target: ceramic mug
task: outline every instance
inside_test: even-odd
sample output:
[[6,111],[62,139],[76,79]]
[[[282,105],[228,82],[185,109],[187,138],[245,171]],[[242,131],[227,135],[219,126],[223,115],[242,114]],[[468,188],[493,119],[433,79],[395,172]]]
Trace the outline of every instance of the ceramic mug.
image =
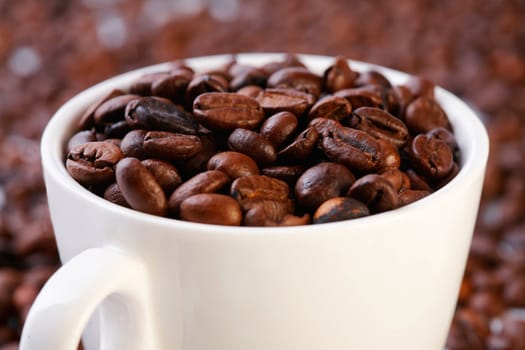
[[[476,218],[489,148],[486,131],[475,113],[457,97],[437,86],[436,97],[450,118],[461,153],[460,172],[451,182],[431,195],[405,207],[372,216],[342,222],[291,227],[227,227],[186,222],[153,216],[115,205],[90,193],[68,175],[64,165],[64,148],[85,109],[113,89],[126,87],[143,73],[164,70],[169,66],[163,64],[131,72],[98,84],[75,97],[58,110],[45,129],[41,144],[42,159],[51,216],[63,265],[43,288],[30,311],[22,333],[21,350],[74,350],[83,331],[86,350],[321,350],[379,349],[430,350],[443,349],[455,306]],[[377,69],[397,85],[409,77],[403,73],[351,60],[351,67],[356,70]],[[227,61],[230,56],[211,56],[191,59],[186,62],[197,71],[216,67]],[[301,60],[313,71],[320,74],[334,61],[331,57],[302,55]],[[238,61],[256,65],[283,58],[278,54],[241,54]]]

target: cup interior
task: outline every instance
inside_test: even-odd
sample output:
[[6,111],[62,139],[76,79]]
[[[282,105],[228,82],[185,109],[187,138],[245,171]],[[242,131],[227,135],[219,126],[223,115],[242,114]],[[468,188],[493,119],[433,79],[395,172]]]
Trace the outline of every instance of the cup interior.
[[[63,105],[54,115],[46,127],[41,140],[41,156],[46,177],[52,177],[63,186],[65,190],[75,192],[81,200],[89,201],[90,205],[101,206],[105,209],[121,215],[159,222],[168,225],[182,225],[188,228],[195,228],[199,231],[206,230],[231,234],[250,231],[267,234],[271,232],[284,233],[315,231],[320,224],[288,227],[227,227],[188,222],[169,218],[157,217],[119,206],[103,199],[90,192],[75,181],[67,172],[64,163],[65,144],[75,131],[79,118],[88,107],[114,89],[127,89],[131,83],[144,74],[168,69],[171,63],[162,63],[129,72],[102,82],[82,92]],[[461,153],[460,171],[448,184],[426,197],[403,207],[377,214],[352,220],[321,224],[320,225],[345,225],[356,228],[360,225],[367,225],[374,221],[390,220],[401,215],[408,215],[431,202],[449,194],[473,180],[474,174],[484,174],[489,148],[488,137],[484,126],[474,111],[464,102],[450,92],[440,87],[435,87],[436,98],[449,117]],[[350,60],[350,65],[353,69],[361,72],[373,69],[382,73],[394,84],[402,84],[409,78],[408,74],[381,66],[363,62]],[[196,71],[203,71],[217,67],[231,59],[232,55],[216,55],[186,59],[186,63]],[[258,66],[267,62],[283,59],[284,53],[249,53],[235,55],[239,62]],[[334,57],[310,55],[298,55],[300,60],[312,71],[320,75],[333,61]]]

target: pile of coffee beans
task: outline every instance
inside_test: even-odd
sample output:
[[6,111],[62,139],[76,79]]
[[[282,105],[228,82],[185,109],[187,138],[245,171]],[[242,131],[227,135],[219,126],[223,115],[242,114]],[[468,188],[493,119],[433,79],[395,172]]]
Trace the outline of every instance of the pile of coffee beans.
[[[55,270],[59,262],[48,213],[38,150],[39,137],[45,124],[58,107],[75,94],[104,79],[135,68],[178,58],[233,52],[300,52],[330,55],[342,54],[350,58],[374,63],[425,76],[458,95],[476,108],[488,128],[491,146],[483,197],[459,302],[447,343],[448,350],[523,350],[525,294],[525,204],[525,60],[523,20],[525,16],[525,4],[522,0],[451,1],[411,0],[399,1],[295,0],[197,1],[129,0],[125,1],[61,0],[36,1],[35,0],[0,1],[0,184],[0,270],[17,275],[9,288],[0,287],[1,310],[0,315],[0,350],[16,350],[25,315],[42,283],[23,283],[35,280],[30,276],[38,269]],[[225,5],[224,11],[188,8],[187,3],[209,3]]]
[[397,208],[421,199],[444,185],[457,174],[459,151],[447,116],[434,97],[434,84],[421,77],[411,77],[404,85],[394,85],[380,72],[373,70],[360,73],[353,70],[345,58],[337,56],[321,77],[313,73],[293,54],[281,60],[256,67],[240,63],[234,58],[222,67],[198,74],[182,62],[174,63],[171,70],[144,75],[126,91],[115,90],[89,108],[80,120],[80,130],[69,139],[66,167],[72,177],[91,191],[114,203],[150,214],[209,224],[257,226],[283,226],[330,222],[356,218]]

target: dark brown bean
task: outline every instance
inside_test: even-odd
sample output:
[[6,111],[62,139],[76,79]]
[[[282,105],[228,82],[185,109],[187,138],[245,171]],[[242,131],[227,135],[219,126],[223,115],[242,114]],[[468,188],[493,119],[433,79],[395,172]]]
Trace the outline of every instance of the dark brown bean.
[[305,171],[304,166],[300,165],[280,165],[276,166],[272,166],[261,169],[261,173],[264,175],[276,178],[280,180],[284,181],[290,185],[293,185],[301,174]]
[[161,78],[169,76],[169,71],[158,72],[148,73],[141,76],[130,85],[130,93],[135,94],[142,96],[148,96],[152,95],[152,91],[151,86],[155,80],[161,79]]
[[99,185],[111,183],[114,179],[114,167],[124,156],[120,148],[110,143],[97,141],[95,142],[90,142],[74,147],[67,156],[66,167],[70,175],[79,182],[84,185]]
[[237,92],[235,93],[242,95],[243,95],[256,99],[259,94],[264,90],[262,87],[253,85],[249,85],[237,90]]
[[293,142],[285,148],[278,153],[279,158],[286,161],[290,164],[301,162],[309,158],[316,146],[319,138],[319,134],[314,127],[309,127],[302,132],[301,132]]
[[401,164],[401,158],[396,145],[389,141],[384,139],[377,139],[381,149],[381,157],[378,163],[377,167],[379,172],[381,172],[387,169],[399,168]]
[[408,142],[409,134],[407,127],[403,122],[386,111],[375,107],[362,107],[353,111],[350,126],[360,130],[364,131],[377,138],[391,142],[398,147],[403,146]]
[[387,89],[391,88],[391,84],[389,80],[381,73],[375,70],[370,70],[359,74],[355,81],[355,85],[358,86],[376,85],[383,89]]
[[446,143],[452,151],[456,150],[458,146],[454,136],[451,131],[443,127],[439,127],[433,129],[428,132],[427,131],[427,136],[438,139]]
[[295,196],[299,205],[314,210],[318,208],[323,202],[333,197],[338,197],[345,194],[348,189],[354,182],[355,178],[351,171],[344,166],[336,163],[324,162],[313,166],[305,171],[299,178],[295,185]]
[[259,175],[259,168],[254,160],[245,154],[239,152],[229,151],[225,151],[216,154],[210,158],[207,164],[207,170],[220,170],[227,174],[232,180],[240,177],[252,175]]
[[263,175],[251,175],[249,176],[241,177],[234,180],[231,186],[230,191],[231,196],[239,201],[247,199],[254,200],[265,200],[287,201],[289,193],[289,188],[287,184],[280,180]]
[[315,100],[314,96],[310,94],[298,91],[294,89],[274,88],[269,88],[262,91],[256,98],[262,108],[267,115],[271,115],[283,111],[287,111],[297,116],[301,116],[314,104]]
[[342,123],[346,121],[351,115],[352,107],[348,100],[342,97],[329,95],[322,98],[317,102],[313,105],[308,114],[308,117],[310,120],[321,117],[335,120]]
[[193,73],[189,70],[180,68],[172,71],[166,75],[162,75],[153,80],[151,84],[151,94],[157,96],[164,97],[178,103],[183,103],[186,91],[186,89],[193,77]]
[[229,88],[229,84],[227,80],[222,76],[217,74],[202,74],[194,77],[189,84],[187,88],[186,93],[185,100],[189,106],[193,105],[194,100],[200,95],[205,93],[214,92],[227,92]]
[[419,200],[429,195],[430,195],[431,192],[423,190],[414,190],[406,189],[408,190],[401,191],[398,196],[399,200],[399,206],[404,206]]
[[84,143],[97,141],[97,139],[96,134],[94,130],[84,130],[76,133],[70,138],[67,144],[66,151],[68,153],[75,147]]
[[247,67],[239,72],[236,72],[233,76],[232,80],[230,82],[230,86],[231,90],[236,91],[244,87],[249,86],[265,86],[268,77],[266,73],[260,69],[253,67]]
[[144,150],[149,157],[162,159],[171,161],[180,160],[186,160],[197,154],[201,149],[201,142],[198,136],[161,131],[149,131],[145,133],[143,145]]
[[423,177],[422,177],[412,169],[407,169],[406,173],[410,180],[412,190],[421,190],[425,191],[432,192],[432,188],[431,187]]
[[313,127],[318,131],[319,135],[325,137],[336,131],[337,129],[342,128],[343,128],[343,125],[333,119],[323,118],[316,118],[312,120],[311,120],[308,125],[309,127]]
[[140,96],[131,94],[127,94],[123,95],[120,95],[107,100],[103,103],[95,110],[93,115],[95,124],[101,124],[115,122],[120,120],[124,120],[124,113],[126,109],[127,104],[132,101],[140,98]]
[[218,151],[218,147],[219,147],[217,139],[215,135],[211,134],[198,135],[201,143],[201,150],[196,155],[180,164],[180,167],[183,173],[185,173],[187,177],[188,174],[193,175],[199,172],[206,171],[208,162]]
[[258,126],[263,119],[264,115],[262,108],[256,100],[250,97],[233,93],[221,93],[217,92],[213,93],[205,93],[198,96],[195,100],[193,106],[195,118],[210,130],[231,131],[237,128],[253,129]]
[[225,195],[213,193],[199,193],[184,199],[180,205],[180,218],[183,220],[208,224],[238,226],[242,223],[242,213],[239,205],[237,201],[230,197]]
[[410,92],[414,97],[427,97],[431,99],[434,99],[435,84],[429,80],[421,76],[412,76],[403,84]]
[[136,129],[157,130],[182,133],[186,134],[195,135],[201,131],[201,127],[191,114],[178,107],[169,101],[164,101],[157,98],[149,97],[142,97],[144,98],[134,100],[127,105],[125,113],[125,117],[127,122],[131,127]]
[[366,86],[368,87],[362,87],[339,90],[333,96],[341,97],[345,98],[351,105],[354,110],[360,107],[383,107],[384,102],[380,92],[374,87]]
[[104,192],[103,197],[107,200],[115,204],[129,208],[130,206],[122,194],[119,187],[117,183],[115,182],[107,187]]
[[356,199],[366,204],[372,213],[382,212],[396,208],[398,205],[398,195],[389,181],[379,175],[374,174],[370,174],[362,177],[355,181],[348,191],[348,196]]
[[351,69],[348,63],[347,59],[341,56],[337,56],[333,64],[325,70],[323,77],[324,81],[324,85],[327,92],[332,93],[340,90],[354,87],[356,78],[358,74]]
[[450,123],[446,114],[439,104],[433,99],[426,97],[419,97],[408,105],[405,114],[405,122],[410,131],[415,134],[428,132],[435,128],[442,127],[449,129],[451,128]]
[[163,190],[167,195],[171,194],[175,189],[177,187],[181,184],[182,180],[176,167],[169,163],[168,162],[156,159],[145,159],[147,160],[142,160],[142,164],[152,173],[156,180]]
[[246,154],[255,161],[258,165],[266,165],[275,162],[277,155],[273,144],[261,135],[253,131],[245,129],[238,128],[231,133],[228,139],[228,145],[231,150]]
[[[294,210],[293,200],[287,199],[282,200],[270,199],[262,199],[257,197],[253,198],[248,197],[240,200],[239,202],[243,211],[249,212],[254,210],[261,211],[265,214],[264,215],[252,213],[254,219],[264,217],[264,220],[271,222],[277,223],[281,221],[285,215],[292,214]],[[262,226],[269,226],[266,224]]]
[[116,97],[125,94],[122,90],[115,89],[110,92],[95,103],[94,103],[87,109],[79,120],[79,130],[83,130],[91,128],[94,124],[94,112],[105,102]]
[[118,162],[115,169],[117,183],[126,201],[133,209],[154,215],[165,216],[167,209],[167,202],[166,197],[162,189],[151,172],[141,163],[139,159],[128,157]]
[[182,183],[171,195],[168,202],[169,214],[174,216],[178,214],[180,206],[183,200],[193,195],[201,193],[211,193],[216,192],[225,186],[230,180],[227,174],[218,170],[210,170],[197,174],[185,182]]
[[125,135],[121,142],[120,147],[124,156],[128,157],[132,157],[140,159],[144,159],[147,157],[147,153],[144,148],[144,139],[147,132],[146,130],[132,130]]
[[283,68],[273,73],[268,79],[267,86],[270,88],[277,88],[292,89],[310,94],[314,96],[319,96],[322,88],[322,79],[318,76],[307,69],[302,67],[286,67],[288,68]]
[[413,101],[415,97],[406,86],[400,85],[394,85],[390,91],[391,93],[391,99],[388,107],[390,112],[404,121],[405,112],[408,105]]
[[390,182],[394,188],[397,193],[400,193],[411,188],[411,184],[410,179],[407,174],[396,168],[388,168],[388,169],[380,172],[379,174]]
[[333,197],[323,202],[317,209],[313,217],[313,223],[316,224],[347,220],[370,215],[370,212],[367,206],[361,202],[355,199],[347,197]]
[[412,166],[420,173],[432,179],[437,179],[442,178],[448,174],[452,170],[454,163],[452,152],[446,143],[435,138],[431,138],[424,134],[420,134],[414,138],[410,147],[409,152]]
[[295,54],[286,54],[282,60],[269,62],[263,65],[261,69],[266,72],[266,74],[270,75],[279,70],[288,67],[306,67]]
[[326,136],[322,136],[321,147],[325,155],[332,161],[343,164],[353,170],[362,171],[370,171],[374,169],[378,166],[382,156],[381,147],[377,140],[363,131],[341,127],[330,131]]
[[271,142],[275,147],[279,147],[293,134],[296,129],[298,125],[298,121],[297,117],[293,114],[289,112],[284,111],[284,112],[277,113],[266,119],[261,126],[260,130],[260,134],[265,138]]

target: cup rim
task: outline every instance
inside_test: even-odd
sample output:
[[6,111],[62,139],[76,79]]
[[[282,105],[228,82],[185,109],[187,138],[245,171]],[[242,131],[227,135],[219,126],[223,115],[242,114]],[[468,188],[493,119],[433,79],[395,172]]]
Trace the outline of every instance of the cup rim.
[[[172,62],[166,62],[137,69],[112,77],[86,89],[71,98],[58,109],[47,124],[42,135],[40,152],[46,181],[48,177],[53,178],[64,190],[73,192],[78,198],[92,205],[127,219],[144,221],[153,225],[166,225],[176,230],[234,235],[241,234],[288,234],[325,231],[319,229],[319,224],[328,230],[343,227],[356,233],[360,227],[381,222],[389,222],[404,217],[414,215],[432,201],[438,201],[449,193],[470,183],[478,178],[475,174],[484,176],[489,149],[489,141],[486,129],[474,110],[452,93],[439,86],[435,89],[436,98],[441,104],[447,100],[448,109],[454,109],[454,113],[447,113],[455,131],[462,130],[471,148],[467,158],[462,148],[462,162],[459,172],[450,182],[428,196],[406,206],[360,218],[328,223],[280,227],[270,227],[224,226],[191,222],[165,217],[160,217],[117,205],[97,196],[82,186],[69,175],[65,167],[64,156],[64,149],[67,138],[71,136],[82,113],[89,105],[102,97],[115,88],[124,88],[143,74],[170,69]],[[223,54],[193,57],[184,59],[191,67],[207,69],[216,67],[234,57],[240,62],[247,61],[254,64],[282,59],[286,53],[240,53],[238,54]],[[410,74],[375,64],[348,59],[351,68],[358,71],[375,69],[386,75],[388,79],[396,83],[406,80]],[[328,56],[305,54],[296,54],[311,70],[321,72],[333,62],[335,56]]]

